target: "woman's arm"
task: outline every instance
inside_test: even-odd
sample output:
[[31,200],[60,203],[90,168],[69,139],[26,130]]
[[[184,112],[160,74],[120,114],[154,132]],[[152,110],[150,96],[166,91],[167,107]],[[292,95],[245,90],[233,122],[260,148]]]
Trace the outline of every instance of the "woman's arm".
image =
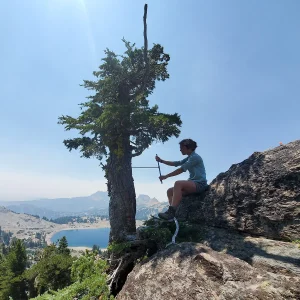
[[163,160],[159,157],[156,155],[155,157],[156,161],[157,161],[161,163],[165,164],[169,166],[175,166],[174,162]]
[[168,178],[169,177],[177,176],[178,175],[184,172],[182,169],[183,168],[179,168],[174,171],[166,175],[160,176],[159,178],[160,180],[164,180]]
[[167,178],[170,177],[176,176],[184,172],[182,168],[179,168],[174,171],[166,175]]

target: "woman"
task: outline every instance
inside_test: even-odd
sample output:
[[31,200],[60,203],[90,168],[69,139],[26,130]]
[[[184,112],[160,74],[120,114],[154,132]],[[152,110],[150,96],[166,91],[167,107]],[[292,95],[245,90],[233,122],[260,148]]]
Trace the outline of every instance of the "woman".
[[169,202],[169,209],[164,213],[159,213],[158,216],[163,219],[170,220],[174,218],[176,210],[181,200],[183,195],[194,193],[200,193],[206,190],[208,186],[207,184],[205,168],[201,157],[194,151],[197,147],[197,143],[191,139],[184,139],[179,143],[180,147],[180,150],[183,155],[188,155],[188,157],[180,161],[167,161],[163,160],[156,155],[155,159],[159,162],[171,166],[182,166],[171,173],[159,177],[160,180],[164,180],[170,177],[178,175],[188,170],[190,175],[188,180],[184,180],[176,181],[173,187],[168,189],[167,194]]

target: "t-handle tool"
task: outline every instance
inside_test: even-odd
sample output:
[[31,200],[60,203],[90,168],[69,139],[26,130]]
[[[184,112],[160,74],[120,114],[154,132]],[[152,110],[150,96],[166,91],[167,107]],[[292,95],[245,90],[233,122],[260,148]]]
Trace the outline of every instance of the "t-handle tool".
[[[157,161],[158,165],[159,173],[161,178],[161,173],[159,161]],[[163,182],[160,178],[161,184],[163,183]],[[157,154],[156,155],[157,157]]]
[[[158,167],[131,167],[134,168],[158,168],[159,170],[159,174],[161,177],[161,173],[159,161],[157,161],[158,165]],[[161,181],[160,179],[161,183],[163,183],[162,179]],[[157,157],[157,154],[156,155]]]

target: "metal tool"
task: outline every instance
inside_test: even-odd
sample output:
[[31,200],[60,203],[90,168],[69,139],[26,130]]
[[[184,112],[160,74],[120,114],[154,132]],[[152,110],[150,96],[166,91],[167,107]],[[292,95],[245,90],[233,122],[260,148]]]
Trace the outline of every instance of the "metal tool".
[[[159,161],[157,161],[158,165],[159,173],[161,178],[161,173]],[[162,179],[161,181],[160,179],[162,185],[163,182]],[[157,157],[157,154],[156,155]]]
[[[131,167],[134,168],[158,168],[159,170],[159,174],[161,178],[161,171],[159,162],[157,160],[158,166],[159,167]],[[162,183],[164,182],[161,180],[160,180],[162,185]],[[156,155],[157,157],[157,154]]]

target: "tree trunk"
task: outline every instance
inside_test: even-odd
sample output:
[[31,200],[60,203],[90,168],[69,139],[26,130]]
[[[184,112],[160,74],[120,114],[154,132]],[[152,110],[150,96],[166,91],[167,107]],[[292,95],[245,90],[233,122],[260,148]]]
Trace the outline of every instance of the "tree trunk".
[[109,208],[110,226],[111,226],[109,242],[121,242],[128,239],[128,235],[136,233],[136,224],[135,220],[136,208],[136,198],[134,184],[132,174],[132,170],[131,159],[132,161],[129,137],[123,139],[121,150],[121,154],[117,155],[116,151],[120,148],[110,149],[110,154],[107,163],[107,167],[108,193],[110,197]]

